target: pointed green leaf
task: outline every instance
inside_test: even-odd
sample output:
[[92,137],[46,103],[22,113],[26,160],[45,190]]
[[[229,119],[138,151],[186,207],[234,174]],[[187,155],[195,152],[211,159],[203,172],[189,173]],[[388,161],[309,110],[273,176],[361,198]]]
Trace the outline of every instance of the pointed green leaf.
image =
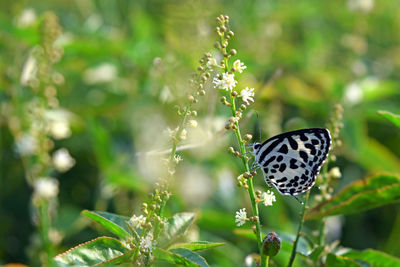
[[332,267],[359,267],[363,266],[359,264],[353,260],[353,259],[341,256],[339,256],[332,254],[328,254],[326,260],[327,266]]
[[107,237],[100,237],[85,243],[79,245],[61,254],[57,255],[54,259],[55,263],[59,266],[83,266],[99,264],[106,263],[125,255],[131,251],[123,245],[119,240],[113,238]]
[[125,222],[129,220],[129,217],[117,215],[112,213],[105,212],[93,211],[84,210],[83,212],[82,210],[82,215],[84,215],[90,219],[100,224],[108,230],[117,236],[123,239],[124,239],[130,235],[129,230]]
[[196,241],[198,242],[184,243],[180,243],[174,244],[168,248],[170,249],[181,248],[185,248],[190,250],[193,251],[199,251],[213,248],[225,245],[225,243],[216,243],[205,241]]
[[184,266],[197,267],[207,267],[209,266],[204,258],[198,254],[187,249],[181,248],[173,249],[168,251],[158,248],[157,247],[154,251],[154,255],[157,261],[158,260],[167,261],[167,262],[175,264],[180,264]]
[[352,250],[341,255],[350,258],[367,262],[372,265],[375,266],[383,267],[400,266],[400,259],[385,253],[371,249],[367,249],[362,251]]
[[390,121],[398,127],[400,128],[400,115],[394,114],[390,112],[386,111],[382,111],[382,110],[377,113],[381,115]]
[[366,179],[362,179],[354,182],[337,194],[338,195],[333,196],[331,200],[323,202],[311,209],[306,214],[306,219],[308,220],[321,218],[327,216],[342,214],[347,214],[354,213],[374,208],[395,202],[400,201],[400,177],[398,176],[386,174],[373,176]]
[[160,247],[165,247],[169,244],[171,243],[180,236],[184,234],[188,228],[192,223],[194,221],[195,215],[194,213],[178,213],[174,215],[168,220],[168,221],[162,232],[160,233],[159,242]]

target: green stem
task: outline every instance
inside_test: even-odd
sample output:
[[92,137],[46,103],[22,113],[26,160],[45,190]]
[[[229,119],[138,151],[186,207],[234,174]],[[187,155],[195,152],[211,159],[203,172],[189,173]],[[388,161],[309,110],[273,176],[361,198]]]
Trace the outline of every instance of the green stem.
[[[253,180],[251,177],[248,181],[248,191],[250,198],[252,207],[253,215],[259,219],[255,222],[256,228],[256,236],[260,254],[261,260],[261,267],[268,266],[268,260],[262,252],[262,240],[258,206],[256,200],[253,182]],[[233,131],[235,132],[238,143],[240,147],[240,150],[242,162],[245,168],[246,172],[250,172],[249,165],[246,156],[246,152],[244,143],[241,134],[238,122],[236,121],[234,124],[237,129]],[[235,99],[231,94],[230,99],[232,116],[235,117],[236,113]]]
[[171,161],[173,161],[176,153],[177,146],[179,142],[179,139],[184,128],[185,124],[189,109],[190,109],[190,104],[187,104],[184,111],[183,118],[175,136],[174,141],[173,139],[173,144],[170,156]]
[[292,250],[290,260],[287,266],[290,267],[291,267],[294,261],[296,254],[297,245],[299,240],[302,228],[304,223],[305,213],[308,207],[308,202],[310,193],[310,189],[306,194],[305,199],[303,206],[302,212],[301,213],[301,217],[296,237]]
[[49,203],[46,201],[41,204],[38,208],[40,216],[40,226],[39,226],[43,247],[47,254],[47,261],[45,265],[46,266],[53,266],[52,261],[52,259],[55,255],[53,246],[49,238],[50,222],[49,213],[48,208],[49,210]]

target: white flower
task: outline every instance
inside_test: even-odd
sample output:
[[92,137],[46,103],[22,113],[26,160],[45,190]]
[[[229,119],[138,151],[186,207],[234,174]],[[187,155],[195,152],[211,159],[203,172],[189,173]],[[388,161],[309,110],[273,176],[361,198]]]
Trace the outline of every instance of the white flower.
[[20,78],[20,81],[21,85],[26,86],[28,86],[30,81],[36,79],[37,71],[38,67],[37,66],[37,62],[35,58],[31,55],[30,55],[24,64]]
[[21,28],[25,28],[30,26],[34,24],[37,18],[37,16],[35,12],[32,8],[28,8],[28,9],[23,10],[22,14],[17,18],[16,22],[17,26]]
[[153,237],[152,233],[148,233],[146,237],[141,237],[139,245],[139,249],[144,252],[146,253],[150,253],[152,250],[152,245]]
[[276,201],[276,199],[274,193],[272,191],[268,190],[268,191],[263,193],[261,199],[263,202],[265,206],[272,206],[274,201],[275,203]]
[[54,121],[50,121],[49,124],[49,134],[57,140],[59,140],[67,138],[71,136],[71,132],[70,128],[69,123],[67,120],[58,120]]
[[65,172],[72,168],[75,164],[75,159],[70,155],[68,150],[65,148],[61,148],[56,151],[53,156],[52,161],[55,168],[56,169],[61,172]]
[[198,122],[195,120],[189,120],[188,123],[192,128],[196,128],[198,126]]
[[187,136],[187,132],[186,129],[184,129],[181,131],[180,138],[179,136],[180,140],[185,140]]
[[34,137],[30,134],[27,133],[17,137],[15,145],[15,148],[17,152],[18,153],[22,156],[24,156],[31,155],[36,153],[38,149],[38,142],[35,137]]
[[348,8],[352,11],[358,11],[362,12],[367,13],[371,12],[374,7],[374,0],[348,0],[347,3]]
[[42,177],[35,181],[33,186],[34,188],[34,195],[40,198],[49,199],[56,197],[58,194],[59,190],[58,186],[59,184],[57,180],[53,178],[47,177]]
[[142,215],[138,216],[134,215],[129,219],[129,225],[133,228],[141,228],[143,224],[144,225],[146,221],[146,217],[145,217]]
[[254,92],[254,88],[250,88],[246,87],[247,88],[243,89],[239,95],[239,97],[241,97],[244,102],[246,102],[247,105],[249,105],[249,103],[248,101],[254,102],[254,100],[253,98],[255,94]]
[[116,79],[118,75],[118,71],[116,66],[110,63],[104,63],[102,64],[97,66],[86,70],[83,74],[83,78],[86,83],[89,84],[93,84],[106,83],[111,82]]
[[246,70],[247,66],[243,65],[245,64],[239,60],[236,60],[233,64],[233,68],[240,73],[242,73],[245,68]]
[[333,178],[339,178],[341,177],[341,173],[339,168],[338,167],[334,167],[329,171],[329,175]]
[[181,161],[183,160],[181,156],[179,155],[175,155],[174,158],[175,163],[177,164]]
[[236,222],[237,226],[241,226],[245,223],[247,219],[247,216],[246,209],[244,208],[236,212],[235,219],[235,224]]
[[206,64],[206,67],[212,71],[214,69],[212,68],[218,66],[217,62],[215,58],[211,57],[212,58],[209,58]]
[[237,83],[237,82],[234,78],[234,74],[224,73],[223,72],[222,77],[215,77],[213,80],[214,86],[215,88],[224,90],[228,91],[232,91],[235,87]]

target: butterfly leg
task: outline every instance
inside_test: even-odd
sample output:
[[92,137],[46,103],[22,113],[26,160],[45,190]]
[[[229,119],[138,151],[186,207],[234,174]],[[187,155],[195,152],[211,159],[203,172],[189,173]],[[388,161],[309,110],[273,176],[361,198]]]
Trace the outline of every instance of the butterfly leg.
[[302,205],[304,205],[304,202],[299,200],[295,195],[291,195]]
[[258,162],[254,161],[250,169],[250,172],[256,171],[259,167],[260,169],[260,164],[259,166]]

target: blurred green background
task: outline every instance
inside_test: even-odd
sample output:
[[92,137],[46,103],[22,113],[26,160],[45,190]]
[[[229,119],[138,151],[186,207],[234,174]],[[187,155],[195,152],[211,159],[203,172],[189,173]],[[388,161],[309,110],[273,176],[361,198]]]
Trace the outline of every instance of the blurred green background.
[[[39,41],[39,24],[44,11],[53,11],[58,17],[64,32],[56,42],[65,52],[54,68],[63,75],[64,83],[56,88],[61,108],[71,112],[71,138],[55,141],[55,149],[65,147],[77,162],[69,172],[52,174],[59,180],[60,189],[55,226],[62,237],[58,253],[97,236],[98,227],[88,227],[88,221],[78,215],[82,209],[109,211],[128,216],[140,212],[140,205],[161,175],[162,160],[159,155],[138,152],[158,151],[170,148],[167,127],[175,128],[179,120],[173,105],[182,103],[190,89],[188,81],[204,52],[210,51],[215,55],[215,17],[220,14],[229,14],[231,30],[236,32],[230,46],[238,51],[238,56],[248,67],[239,79],[239,87],[255,87],[256,100],[252,107],[260,116],[263,140],[280,132],[307,127],[324,127],[329,120],[334,104],[341,103],[344,109],[342,143],[335,165],[341,168],[342,177],[334,188],[338,191],[353,181],[378,172],[400,173],[400,141],[398,128],[377,114],[378,109],[400,114],[399,72],[400,68],[400,1],[378,0],[318,1],[314,0],[202,1],[110,1],[106,0],[48,1],[1,1],[0,6],[0,105],[7,103],[11,90],[29,90],[21,84],[21,73],[32,49]],[[230,266],[243,261],[248,254],[257,251],[256,243],[235,235],[234,214],[239,208],[246,207],[250,210],[248,195],[236,185],[236,178],[243,170],[239,160],[228,154],[226,147],[235,144],[232,134],[222,131],[229,112],[219,102],[218,92],[209,84],[206,95],[197,106],[199,127],[189,130],[185,143],[200,145],[182,152],[183,161],[178,170],[172,191],[174,195],[168,204],[167,212],[195,211],[197,215],[196,225],[190,233],[190,238],[226,242],[227,246],[203,253],[211,266]],[[32,235],[34,231],[30,200],[32,191],[26,181],[20,157],[15,151],[15,142],[6,122],[7,115],[2,108],[0,120],[0,264],[14,262],[29,264],[29,248],[35,241]],[[340,240],[341,245],[358,249],[375,248],[400,257],[400,209],[398,203],[361,213],[329,219],[327,232],[330,240]],[[301,206],[294,198],[278,196],[274,207],[261,208],[261,221],[265,229],[296,233]],[[243,130],[258,138],[255,114],[243,124]],[[266,186],[260,173],[256,176],[256,186],[264,190]],[[281,252],[276,261],[287,262],[288,252]],[[305,225],[306,231],[312,232],[315,228],[312,222]]]

